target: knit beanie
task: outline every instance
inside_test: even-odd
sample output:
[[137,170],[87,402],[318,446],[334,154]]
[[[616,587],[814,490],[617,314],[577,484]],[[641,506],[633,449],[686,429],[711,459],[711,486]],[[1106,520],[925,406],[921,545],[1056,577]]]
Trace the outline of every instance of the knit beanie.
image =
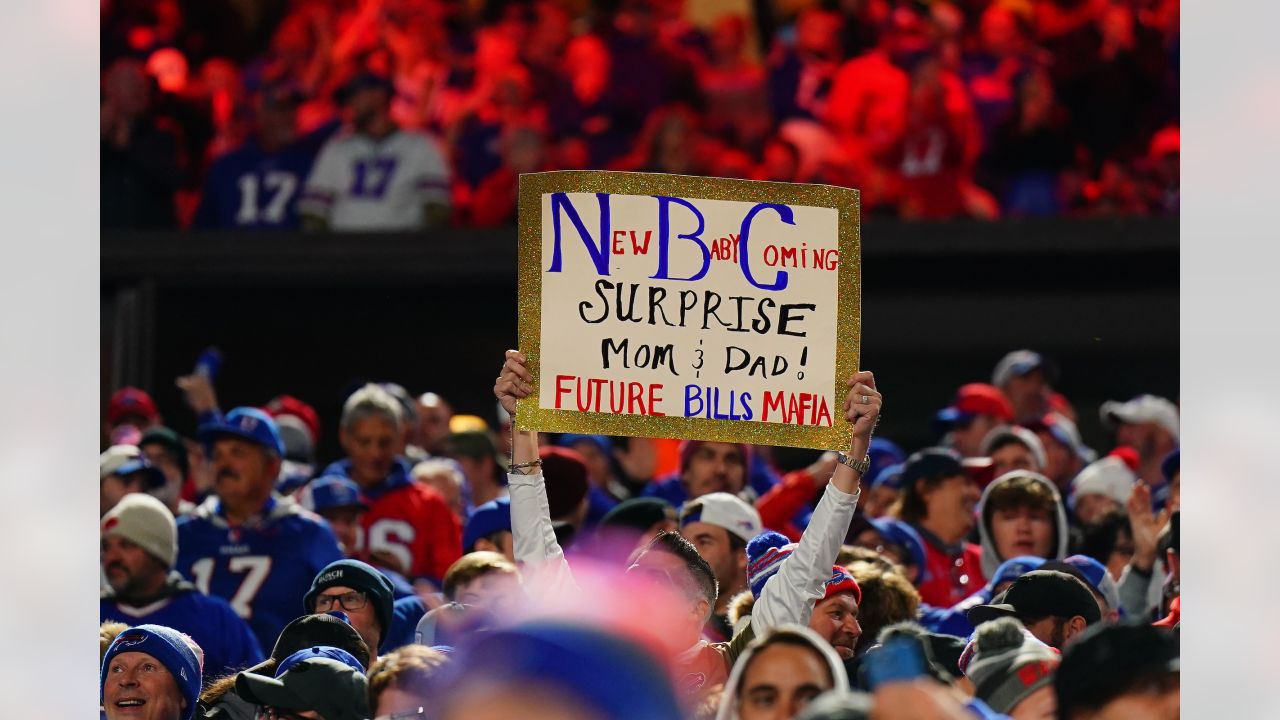
[[[750,589],[754,598],[758,599],[767,581],[776,574],[785,559],[793,553],[797,545],[781,534],[773,531],[766,531],[752,539],[747,545],[747,577]],[[852,575],[842,566],[833,566],[831,575],[824,583],[824,600],[844,591],[852,592],[857,602],[861,603],[861,591]]]
[[111,535],[120,536],[141,547],[171,569],[175,564],[177,556],[177,534],[175,520],[166,506],[153,496],[142,493],[129,493],[101,519],[100,529],[103,536]]
[[309,590],[304,597],[304,609],[309,613],[313,613],[318,595],[329,587],[348,587],[365,593],[373,606],[381,628],[380,639],[380,649],[385,647],[391,635],[391,624],[393,608],[393,588],[390,582],[380,571],[361,561],[350,559],[343,559],[329,564],[315,577]]
[[171,673],[179,691],[186,702],[186,707],[182,716],[183,720],[191,720],[195,713],[202,682],[202,657],[197,644],[186,635],[170,628],[158,625],[144,624],[124,630],[115,639],[104,654],[100,675],[100,703],[104,703],[109,668],[114,657],[124,652],[139,652],[151,656]]
[[1025,628],[1015,618],[1000,618],[979,626],[975,634],[973,655],[966,669],[966,674],[975,686],[975,697],[984,701],[996,712],[1010,714],[1016,705],[1037,689],[1051,685],[1054,672],[1061,659],[1053,649],[1026,633]]
[[1120,457],[1107,456],[1085,467],[1072,481],[1072,489],[1070,494],[1072,509],[1074,509],[1075,499],[1088,494],[1099,494],[1112,498],[1123,507],[1127,503],[1131,495],[1137,476]]

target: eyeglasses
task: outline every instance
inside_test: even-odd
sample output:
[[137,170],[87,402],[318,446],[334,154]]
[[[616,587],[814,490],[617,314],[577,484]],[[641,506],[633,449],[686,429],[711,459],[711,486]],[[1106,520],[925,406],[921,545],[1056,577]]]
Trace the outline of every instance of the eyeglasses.
[[307,720],[307,718],[282,709],[267,706],[263,706],[258,709],[257,720]]
[[353,591],[340,595],[318,595],[315,602],[315,613],[321,613],[328,612],[334,609],[335,604],[340,605],[343,610],[352,611],[363,609],[368,604],[368,599],[365,593],[357,591]]

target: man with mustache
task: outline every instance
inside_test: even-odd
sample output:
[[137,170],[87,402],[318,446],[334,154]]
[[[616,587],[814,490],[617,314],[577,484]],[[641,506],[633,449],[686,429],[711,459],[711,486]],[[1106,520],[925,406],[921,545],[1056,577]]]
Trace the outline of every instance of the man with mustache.
[[245,623],[223,599],[206,595],[171,570],[177,554],[176,529],[173,517],[161,501],[147,494],[130,494],[114,507],[101,521],[101,566],[109,588],[103,592],[100,603],[100,620],[124,622],[129,625],[152,624],[172,628],[192,637],[205,652],[204,666],[211,677],[221,676],[262,661],[262,653],[258,642]]
[[326,565],[343,557],[333,531],[323,519],[301,508],[297,503],[273,492],[285,450],[275,422],[267,413],[255,408],[235,408],[224,416],[218,411],[212,388],[205,377],[193,374],[178,381],[200,418],[197,434],[212,464],[215,494],[178,523],[179,552],[176,568],[203,592],[225,598],[238,615],[247,621],[263,648],[273,646],[282,628],[298,615],[298,600],[310,587],[312,578]]

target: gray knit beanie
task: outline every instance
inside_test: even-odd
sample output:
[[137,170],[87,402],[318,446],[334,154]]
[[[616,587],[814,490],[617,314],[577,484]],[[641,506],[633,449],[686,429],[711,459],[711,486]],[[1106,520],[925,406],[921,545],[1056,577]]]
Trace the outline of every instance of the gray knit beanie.
[[1037,689],[1051,685],[1054,673],[1060,661],[1058,653],[1031,635],[1017,619],[1006,617],[982,624],[977,630],[974,655],[966,670],[966,674],[975,686],[975,695],[998,713],[1009,714],[1016,705]]

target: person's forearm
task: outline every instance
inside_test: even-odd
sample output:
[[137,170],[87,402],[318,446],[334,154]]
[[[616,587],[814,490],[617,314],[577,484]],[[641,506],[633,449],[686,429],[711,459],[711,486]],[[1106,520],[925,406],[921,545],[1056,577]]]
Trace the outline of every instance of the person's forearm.
[[[838,463],[831,478],[831,485],[847,494],[854,494],[860,491],[861,474],[842,463]],[[869,438],[854,436],[851,441],[850,448],[847,454],[849,458],[855,461],[860,461],[867,455],[869,448]]]
[[512,456],[513,463],[518,465],[538,460],[540,456],[538,441],[538,433],[534,431],[527,431],[515,430],[513,433]]

